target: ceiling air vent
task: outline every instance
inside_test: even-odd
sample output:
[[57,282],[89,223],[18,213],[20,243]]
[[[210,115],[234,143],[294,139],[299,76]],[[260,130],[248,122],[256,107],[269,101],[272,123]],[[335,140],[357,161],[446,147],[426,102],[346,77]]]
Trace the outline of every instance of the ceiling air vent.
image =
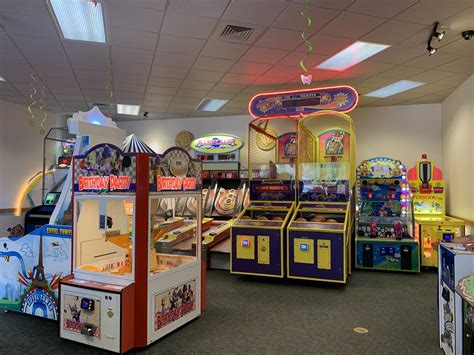
[[223,38],[236,40],[243,41],[248,41],[249,39],[255,31],[255,29],[253,28],[244,27],[232,25],[227,25],[222,32],[220,36],[221,37]]

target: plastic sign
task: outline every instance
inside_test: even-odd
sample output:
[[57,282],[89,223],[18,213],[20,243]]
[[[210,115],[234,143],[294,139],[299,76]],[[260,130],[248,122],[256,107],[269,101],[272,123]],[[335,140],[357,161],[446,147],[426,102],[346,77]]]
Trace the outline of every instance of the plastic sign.
[[358,94],[356,90],[349,86],[338,86],[334,87],[318,88],[300,90],[258,94],[252,98],[249,104],[249,112],[255,118],[295,117],[303,116],[308,114],[325,110],[330,110],[344,113],[352,111],[357,105],[358,101]]
[[175,190],[173,191],[180,190],[186,191],[191,190],[196,190],[197,186],[197,178],[179,177],[172,177],[158,176],[157,181],[157,191]]
[[79,191],[87,190],[98,191],[104,190],[115,191],[119,190],[122,191],[126,191],[130,189],[131,181],[131,177],[127,176],[121,176],[112,175],[108,176],[79,176],[78,179]]
[[242,148],[243,142],[240,138],[235,136],[222,134],[217,134],[215,135],[209,135],[201,137],[196,139],[191,142],[191,147],[194,151],[202,153],[213,154],[228,153]]

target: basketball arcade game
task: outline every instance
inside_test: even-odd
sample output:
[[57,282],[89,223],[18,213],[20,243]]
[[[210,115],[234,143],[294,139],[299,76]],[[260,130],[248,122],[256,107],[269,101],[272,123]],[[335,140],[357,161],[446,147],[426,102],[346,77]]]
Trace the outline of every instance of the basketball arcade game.
[[438,248],[439,242],[448,242],[457,237],[463,236],[465,223],[461,220],[446,215],[445,197],[446,193],[446,189],[441,170],[435,166],[433,162],[427,160],[427,155],[423,153],[421,161],[416,162],[415,166],[409,170],[407,174],[411,189],[413,201],[415,221],[415,235],[420,243],[420,248],[421,266],[430,267],[438,267]]
[[[352,192],[354,185],[355,133],[351,117],[341,112],[324,110],[300,118],[298,125],[298,189],[299,203],[288,226],[287,259],[288,277],[309,280],[345,283],[351,271],[351,238],[353,227],[353,210]],[[351,87],[339,88],[335,95],[345,94],[346,101],[341,102],[340,110],[346,112],[353,109],[357,102],[357,94]]]
[[[58,139],[59,135],[53,135],[51,141],[57,156],[53,159],[66,167],[62,174],[62,186],[60,195],[55,193],[51,203],[49,223],[40,226],[24,236],[19,235],[0,239],[0,308],[29,314],[56,320],[58,316],[58,285],[61,278],[71,273],[71,260],[72,216],[71,212],[72,180],[72,166],[66,169],[70,162],[70,158],[64,154],[64,143],[71,144],[68,139]],[[90,144],[96,144],[100,142],[109,142],[120,145],[125,137],[125,131],[116,127],[112,120],[102,114],[98,108],[94,107],[91,111],[75,113],[67,122],[69,135],[75,137],[73,155],[80,154],[88,149]],[[30,219],[33,227],[44,222]],[[44,195],[48,202],[48,192],[46,188]],[[48,162],[47,169],[51,158],[45,158]],[[45,187],[51,185],[47,183]]]
[[[155,156],[147,153],[125,153],[115,146],[102,144],[93,147],[85,155],[74,157],[74,230],[73,275],[60,281],[60,337],[116,352],[125,352],[136,347],[144,347],[200,315],[201,309],[201,223],[197,223],[201,218],[201,165],[180,148],[170,148],[162,155]],[[197,209],[193,221],[174,216],[174,207],[165,211],[159,211],[159,201],[165,198],[175,200],[183,197],[196,199]],[[198,247],[189,250],[187,254],[175,253],[173,248],[163,249],[160,241],[174,234],[183,234],[182,227],[186,227],[187,237],[194,239]]]
[[[300,136],[303,126],[298,123],[298,118],[323,110],[331,109],[348,112],[357,104],[357,94],[354,89],[346,86],[341,87],[325,88],[263,94],[256,95],[249,104],[249,111],[255,119],[249,125],[249,158],[250,204],[238,217],[231,227],[232,248],[231,255],[231,272],[276,277],[284,277],[287,269],[296,260],[285,262],[289,257],[287,253],[287,226],[294,212],[297,196],[299,167],[297,163],[299,146],[303,142]],[[307,145],[307,149],[315,152],[317,148],[313,143]],[[317,279],[312,274],[310,278]],[[306,252],[314,253],[314,250]]]

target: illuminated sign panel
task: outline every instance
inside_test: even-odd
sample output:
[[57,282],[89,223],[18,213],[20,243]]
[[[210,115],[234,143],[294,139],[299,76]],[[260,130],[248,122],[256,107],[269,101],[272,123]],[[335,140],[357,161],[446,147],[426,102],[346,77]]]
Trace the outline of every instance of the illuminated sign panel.
[[243,142],[240,138],[235,136],[222,134],[217,134],[215,135],[208,135],[195,139],[191,144],[191,148],[197,152],[211,154],[228,153],[242,148]]

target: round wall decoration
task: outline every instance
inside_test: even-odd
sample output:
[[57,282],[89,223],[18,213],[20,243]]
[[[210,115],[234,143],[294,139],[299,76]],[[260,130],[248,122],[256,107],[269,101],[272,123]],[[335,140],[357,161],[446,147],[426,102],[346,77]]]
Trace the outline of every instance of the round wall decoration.
[[189,150],[191,142],[194,140],[194,136],[191,132],[187,131],[182,131],[177,134],[175,139],[175,143],[177,146],[186,150]]

